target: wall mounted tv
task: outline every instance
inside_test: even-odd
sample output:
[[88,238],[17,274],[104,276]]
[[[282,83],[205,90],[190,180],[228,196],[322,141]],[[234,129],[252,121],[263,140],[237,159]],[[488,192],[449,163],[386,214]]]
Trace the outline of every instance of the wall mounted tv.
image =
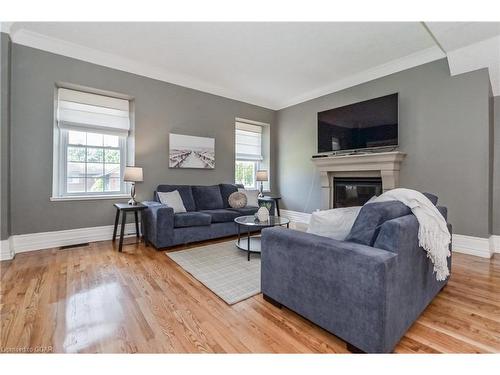
[[324,111],[318,113],[318,153],[332,152],[348,150],[356,150],[379,147],[398,146],[398,93],[393,94],[357,103]]

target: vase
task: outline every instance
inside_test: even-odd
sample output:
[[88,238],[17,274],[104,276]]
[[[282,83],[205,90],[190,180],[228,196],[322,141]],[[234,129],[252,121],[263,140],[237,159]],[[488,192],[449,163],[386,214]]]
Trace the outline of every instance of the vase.
[[270,213],[269,215],[269,210],[265,207],[260,207],[257,212],[256,215],[257,219],[260,221],[266,221],[269,219]]

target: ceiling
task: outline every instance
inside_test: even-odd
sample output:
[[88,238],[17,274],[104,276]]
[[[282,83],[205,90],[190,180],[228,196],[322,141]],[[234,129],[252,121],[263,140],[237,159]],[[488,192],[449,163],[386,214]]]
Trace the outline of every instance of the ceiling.
[[214,22],[196,23],[163,22],[159,23],[51,22],[28,23],[17,22],[9,25],[9,32],[14,42],[196,89],[274,109],[279,109],[386,75],[444,57],[449,51],[500,35],[500,23],[447,23],[391,22],[269,23],[218,23]]

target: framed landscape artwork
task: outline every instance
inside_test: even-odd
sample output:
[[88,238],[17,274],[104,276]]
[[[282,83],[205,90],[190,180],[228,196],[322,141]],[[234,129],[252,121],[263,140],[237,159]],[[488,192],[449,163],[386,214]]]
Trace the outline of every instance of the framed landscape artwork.
[[215,138],[192,136],[169,133],[169,168],[190,168],[211,169],[215,169]]

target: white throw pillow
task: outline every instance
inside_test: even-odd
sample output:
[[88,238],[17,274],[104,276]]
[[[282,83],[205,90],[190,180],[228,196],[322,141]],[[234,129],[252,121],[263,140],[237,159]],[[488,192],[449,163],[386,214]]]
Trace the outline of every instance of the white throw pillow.
[[248,190],[240,188],[238,188],[238,191],[243,193],[246,195],[247,199],[247,205],[245,206],[250,206],[257,207],[259,206],[258,201],[259,190]]
[[171,192],[157,192],[158,196],[159,199],[162,204],[165,204],[172,208],[173,208],[175,214],[176,213],[186,212],[186,210],[181,197],[178,191],[176,190],[175,190]]
[[361,208],[361,206],[340,208],[314,212],[312,213],[307,232],[326,237],[338,240],[343,240],[347,237]]

